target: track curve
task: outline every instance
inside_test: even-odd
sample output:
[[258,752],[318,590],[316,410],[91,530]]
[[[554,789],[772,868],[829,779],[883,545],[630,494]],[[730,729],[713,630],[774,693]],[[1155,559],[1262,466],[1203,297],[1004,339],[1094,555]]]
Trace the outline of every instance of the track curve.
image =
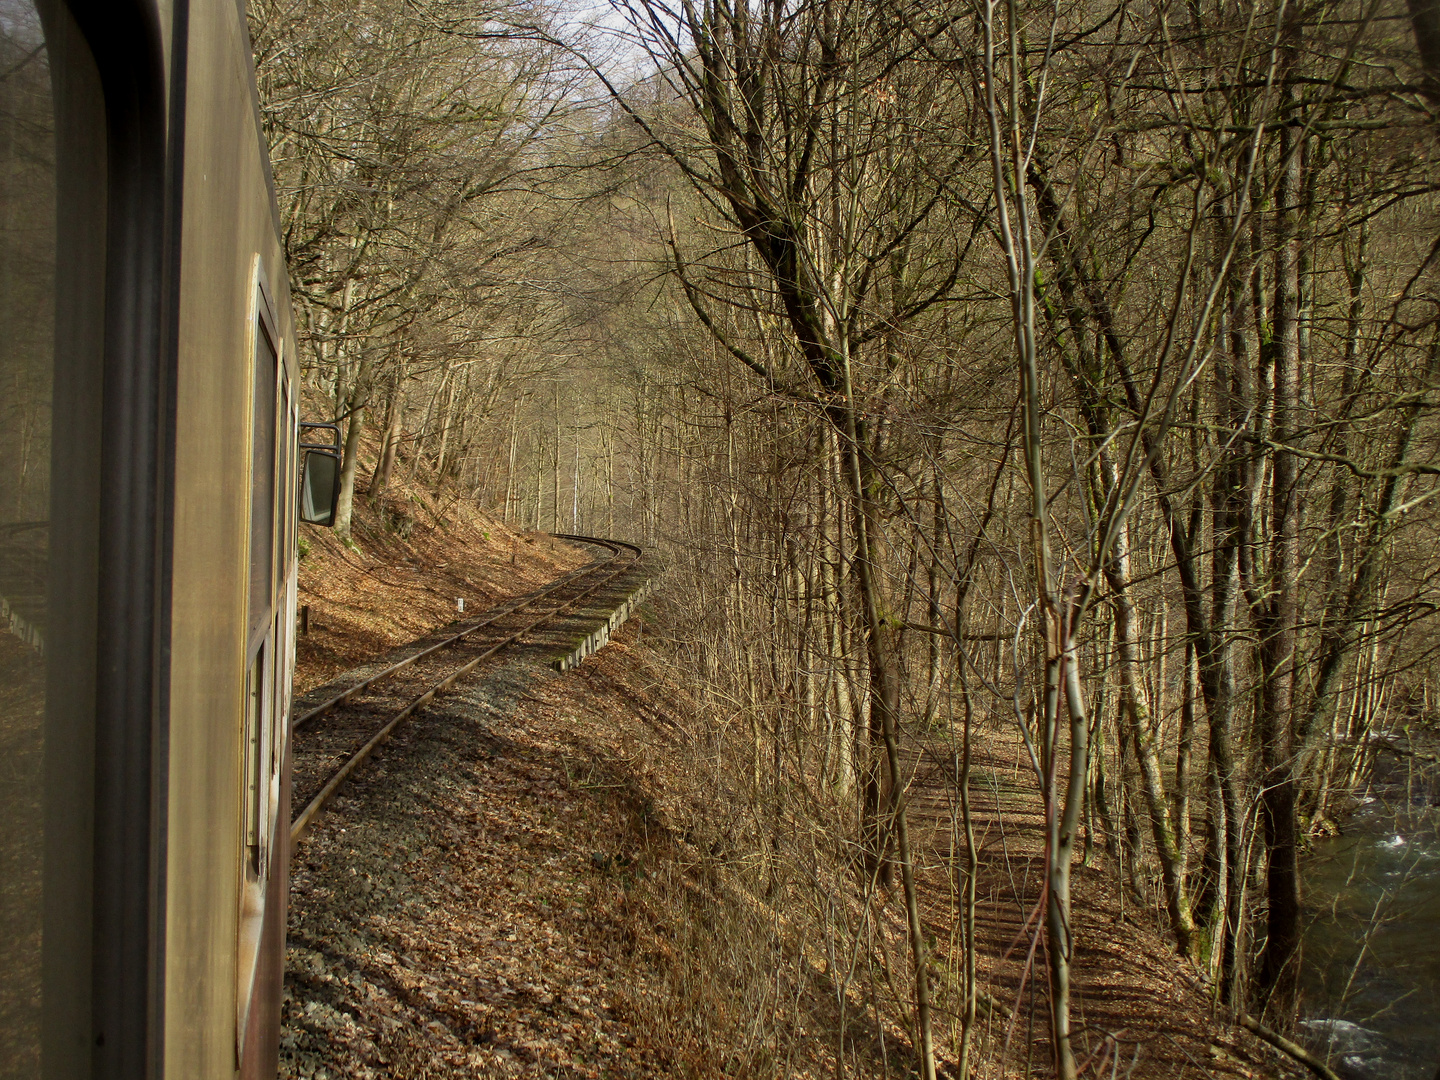
[[[606,548],[608,555],[561,576],[538,590],[485,613],[472,624],[364,678],[303,712],[291,724],[293,774],[305,805],[291,820],[290,839],[294,846],[347,779],[406,720],[488,660],[568,616],[618,578],[635,570],[643,557],[642,549],[627,542],[575,534],[552,534],[558,539]],[[390,698],[398,697],[404,704],[367,702],[384,683],[394,683]],[[464,654],[459,665],[438,666],[436,655],[448,650]],[[489,628],[499,639],[477,644],[476,635]]]

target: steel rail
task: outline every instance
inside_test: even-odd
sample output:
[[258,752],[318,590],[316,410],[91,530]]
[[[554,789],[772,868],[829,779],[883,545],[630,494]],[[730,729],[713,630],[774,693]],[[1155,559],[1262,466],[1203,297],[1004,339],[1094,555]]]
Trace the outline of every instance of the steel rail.
[[392,665],[352,686],[309,710],[290,723],[290,730],[292,734],[341,705],[349,702],[373,686],[438,651],[461,641],[501,619],[532,604],[583,576],[597,572],[618,556],[620,547],[631,547],[638,559],[639,549],[632,545],[621,542],[568,534],[553,534],[559,539],[573,540],[608,547],[613,554],[601,563],[592,563],[569,572],[550,584],[514,601],[481,621]]
[[594,544],[601,544],[607,546],[628,548],[632,553],[637,560],[642,553],[641,548],[629,542],[574,534],[556,534],[549,534],[558,539],[570,540]]
[[384,742],[399,724],[453,685],[482,662],[544,623],[569,610],[581,601],[633,567],[642,554],[640,548],[624,542],[599,541],[594,538],[561,535],[559,538],[611,544],[628,548],[634,553],[629,561],[580,593],[493,645],[440,680],[390,717],[382,727],[333,774],[292,821],[289,840],[293,849],[309,826],[346,779]]

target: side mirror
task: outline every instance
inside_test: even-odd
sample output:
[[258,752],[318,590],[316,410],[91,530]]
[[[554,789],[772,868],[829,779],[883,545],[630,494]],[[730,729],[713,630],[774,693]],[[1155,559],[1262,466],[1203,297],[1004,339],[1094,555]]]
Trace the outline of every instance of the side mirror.
[[340,489],[341,460],[338,455],[326,450],[307,449],[305,453],[301,480],[300,521],[323,526],[333,526]]
[[[328,527],[333,526],[340,488],[341,461],[340,450],[340,433],[338,425],[322,423],[300,423],[301,437],[300,448],[304,453],[301,476],[299,517],[301,521]],[[329,444],[304,441],[313,431],[324,431],[330,435],[331,440]]]

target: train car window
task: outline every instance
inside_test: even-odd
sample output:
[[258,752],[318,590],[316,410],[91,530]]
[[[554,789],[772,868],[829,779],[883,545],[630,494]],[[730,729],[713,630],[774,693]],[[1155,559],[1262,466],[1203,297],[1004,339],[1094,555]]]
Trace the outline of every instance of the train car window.
[[252,874],[258,874],[259,816],[259,792],[257,763],[259,758],[259,745],[263,722],[265,696],[264,677],[264,650],[262,645],[250,665],[247,675],[245,735],[246,784],[245,799],[245,841],[247,868]]
[[277,482],[277,419],[280,415],[280,368],[271,315],[264,289],[257,284],[255,296],[253,375],[251,520],[249,627],[249,691],[245,733],[246,779],[246,847],[250,874],[258,880],[265,877],[269,820],[275,799],[273,769],[276,713],[273,672],[275,591],[282,574],[277,564],[283,557],[284,543],[277,544],[281,504]]
[[288,570],[295,556],[295,467],[294,458],[296,438],[289,378],[281,371],[281,406],[279,414],[283,421],[282,433],[279,443],[281,457],[278,475],[281,488],[278,501],[278,530],[279,542],[276,552],[276,584],[283,584],[288,576]]
[[[274,581],[276,493],[276,405],[278,371],[278,354],[265,319],[257,314],[255,325],[252,448],[251,535],[250,560],[250,641],[252,649],[269,624]],[[264,298],[257,294],[256,304],[263,312]]]
[[[297,436],[297,414],[288,373],[282,364],[280,374],[280,411],[281,427],[279,435],[280,461],[277,475],[280,486],[277,502],[276,589],[276,638],[275,693],[277,713],[275,724],[279,732],[288,731],[288,707],[291,686],[294,626],[292,618],[281,618],[281,613],[290,612],[293,617],[292,580],[297,553],[296,534],[299,525],[296,519],[297,487],[295,455]],[[284,735],[273,739],[271,770],[274,777],[278,778],[283,767]]]
[[[89,910],[91,751],[93,740],[94,674],[84,660],[94,654],[99,405],[96,393],[103,356],[105,150],[103,97],[95,64],[69,12],[48,0],[0,0],[0,376],[0,826],[0,1077],[29,1078],[44,1075],[81,1075],[89,1060],[89,923],[76,915]],[[51,439],[55,416],[65,416],[66,438]]]
[[250,579],[247,690],[244,724],[244,886],[241,900],[236,1025],[237,1051],[242,1057],[249,1005],[259,962],[266,890],[272,868],[272,839],[280,810],[280,787],[287,730],[289,620],[285,616],[293,557],[294,429],[292,394],[278,346],[274,313],[257,258],[254,296]]
[[54,114],[48,56],[38,13],[31,5],[0,0],[0,293],[5,331],[0,336],[0,761],[5,762],[0,797],[0,941],[0,1076],[37,1076],[39,1064],[43,846],[42,778],[44,742],[52,384],[54,375],[54,304],[56,257],[56,188]]

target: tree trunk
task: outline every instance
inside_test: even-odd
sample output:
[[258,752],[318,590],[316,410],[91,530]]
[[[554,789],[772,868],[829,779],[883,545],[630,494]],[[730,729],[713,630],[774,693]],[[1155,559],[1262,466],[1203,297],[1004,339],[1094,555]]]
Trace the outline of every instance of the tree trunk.
[[368,353],[362,356],[359,372],[353,384],[349,401],[350,410],[342,462],[340,491],[337,502],[334,524],[335,534],[344,542],[350,542],[355,484],[358,462],[358,450],[363,427],[365,403],[364,395],[368,392],[371,364]]
[[369,487],[369,494],[373,497],[382,496],[387,487],[397,459],[399,445],[403,436],[405,375],[403,359],[398,349],[394,358],[395,368],[388,413],[388,421],[383,439],[380,457]]
[[1424,74],[1422,85],[1426,94],[1436,101],[1440,101],[1440,0],[1408,0],[1411,22]]
[[438,489],[444,478],[453,423],[454,405],[457,394],[456,384],[458,376],[452,374],[450,378],[444,382],[440,396],[440,435],[436,457],[435,482]]
[[517,496],[517,489],[515,473],[518,444],[518,410],[519,404],[518,399],[512,403],[512,409],[508,433],[508,449],[506,483],[503,508],[503,520],[508,524],[516,521],[519,517],[514,508]]
[[1189,855],[1192,832],[1191,823],[1191,797],[1193,749],[1195,725],[1196,692],[1194,644],[1187,638],[1182,648],[1183,664],[1181,687],[1181,712],[1176,752],[1173,791],[1173,817],[1178,851],[1177,876],[1182,883],[1187,881],[1189,874]]
[[[1064,695],[1069,722],[1070,762],[1063,804],[1054,807],[1054,792],[1051,796],[1047,873],[1047,901],[1046,910],[1050,968],[1053,1038],[1057,1053],[1057,1074],[1064,1080],[1070,1080],[1077,1075],[1070,1030],[1070,967],[1074,952],[1071,891],[1071,873],[1088,769],[1088,743],[1089,725],[1082,692],[1072,610],[1066,614],[1061,627],[1058,665],[1063,668]],[[1052,739],[1046,761],[1058,750]]]
[[1275,263],[1275,334],[1272,425],[1274,442],[1281,448],[1273,455],[1270,558],[1266,580],[1269,595],[1260,615],[1260,689],[1257,724],[1263,774],[1261,804],[1267,854],[1266,885],[1266,939],[1258,962],[1257,989],[1260,1004],[1274,1002],[1287,1013],[1297,988],[1300,914],[1293,699],[1297,634],[1297,575],[1301,572],[1299,542],[1299,473],[1297,457],[1282,448],[1298,437],[1300,424],[1299,249],[1297,200],[1300,196],[1301,151],[1292,128],[1284,127],[1279,144],[1281,175],[1276,194],[1278,223]]
[[560,408],[560,390],[558,380],[553,383],[554,435],[552,466],[552,500],[551,533],[558,533],[560,526],[560,465],[561,443]]
[[[1128,734],[1135,754],[1166,894],[1166,906],[1177,947],[1182,954],[1189,955],[1193,945],[1195,925],[1181,863],[1182,859],[1170,813],[1156,743],[1156,726],[1146,702],[1141,659],[1137,645],[1137,622],[1129,596],[1129,552],[1128,529],[1121,527],[1116,536],[1114,557],[1105,564],[1105,576],[1111,590],[1123,705],[1121,715],[1127,719]],[[1108,455],[1102,455],[1102,471],[1109,473]]]

